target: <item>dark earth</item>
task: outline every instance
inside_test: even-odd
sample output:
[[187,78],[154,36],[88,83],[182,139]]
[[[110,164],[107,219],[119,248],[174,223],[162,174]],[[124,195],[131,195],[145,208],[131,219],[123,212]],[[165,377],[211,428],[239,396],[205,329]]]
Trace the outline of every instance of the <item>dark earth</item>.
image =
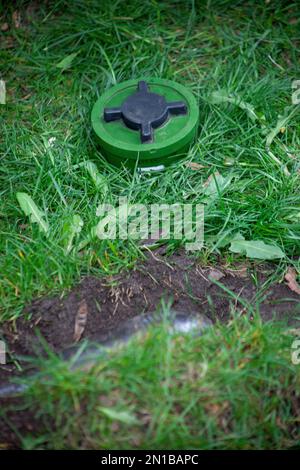
[[[134,270],[121,273],[117,276],[105,278],[86,277],[63,298],[59,296],[36,299],[24,309],[24,315],[14,323],[8,321],[0,327],[0,335],[6,342],[10,355],[32,356],[36,354],[42,354],[45,348],[41,343],[39,336],[44,338],[53,351],[60,352],[74,343],[75,321],[77,313],[84,301],[86,312],[86,323],[80,339],[100,340],[111,334],[122,321],[145,312],[153,311],[158,307],[162,299],[171,302],[173,309],[205,314],[214,321],[227,322],[233,312],[246,315],[245,300],[255,310],[258,303],[262,320],[284,320],[291,324],[295,323],[300,311],[300,299],[298,294],[291,291],[285,282],[268,284],[274,274],[274,266],[270,264],[245,264],[228,267],[221,265],[217,267],[202,266],[193,258],[188,256],[182,251],[167,257],[162,249],[148,254],[145,262],[136,266]],[[0,384],[13,374],[14,366],[9,364],[0,367]],[[230,296],[224,289],[232,291]]]
[[[112,277],[86,277],[63,298],[59,296],[36,299],[24,309],[24,313],[15,323],[9,322],[0,325],[0,337],[5,340],[9,353],[8,364],[0,367],[0,386],[18,373],[12,359],[16,356],[31,356],[45,354],[45,346],[41,345],[40,335],[44,338],[52,350],[59,353],[74,343],[76,317],[80,308],[85,307],[86,321],[80,339],[102,340],[111,335],[121,322],[145,312],[150,312],[158,308],[162,299],[171,303],[171,307],[181,311],[205,314],[214,321],[227,322],[233,313],[252,316],[258,309],[263,320],[283,321],[291,325],[296,323],[300,313],[300,296],[289,289],[284,280],[274,283],[272,279],[277,266],[270,263],[256,263],[252,262],[227,266],[221,262],[213,267],[205,266],[182,251],[167,257],[162,247],[154,252],[149,251],[146,260],[133,269]],[[0,399],[1,408],[8,403],[13,409],[9,414],[16,428],[25,433],[36,427],[28,410],[23,410],[20,401]],[[16,436],[5,423],[0,423],[0,441],[16,446]],[[22,360],[18,362],[23,367]]]

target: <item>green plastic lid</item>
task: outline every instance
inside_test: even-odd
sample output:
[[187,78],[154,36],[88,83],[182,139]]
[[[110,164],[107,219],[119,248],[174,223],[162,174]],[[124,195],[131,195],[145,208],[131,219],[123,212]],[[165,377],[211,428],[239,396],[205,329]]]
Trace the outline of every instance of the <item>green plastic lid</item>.
[[195,97],[187,88],[175,82],[157,78],[152,78],[145,80],[130,80],[114,86],[102,95],[95,104],[92,111],[92,126],[96,134],[103,153],[110,162],[119,166],[123,163],[132,168],[136,166],[143,168],[162,168],[184,156],[195,136],[198,127],[199,109]]

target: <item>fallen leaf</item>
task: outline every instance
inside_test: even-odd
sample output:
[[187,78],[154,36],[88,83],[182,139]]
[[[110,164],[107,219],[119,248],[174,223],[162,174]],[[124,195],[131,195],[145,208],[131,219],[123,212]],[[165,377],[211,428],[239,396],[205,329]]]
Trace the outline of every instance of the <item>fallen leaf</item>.
[[185,166],[188,168],[192,169],[193,170],[199,170],[205,168],[206,168],[206,167],[196,162],[185,162]]
[[84,332],[87,321],[88,309],[87,304],[85,299],[84,299],[80,302],[79,307],[76,315],[75,322],[74,334],[73,338],[75,342],[77,342],[81,339],[83,332]]
[[208,277],[212,278],[213,279],[218,281],[219,280],[225,276],[225,274],[220,271],[216,269],[210,269],[209,274],[208,272]]
[[15,28],[19,29],[21,25],[21,19],[20,12],[16,10],[16,11],[13,12],[12,17],[12,18]]
[[300,287],[296,279],[297,278],[297,274],[295,269],[291,267],[289,267],[286,274],[285,275],[285,279],[287,282],[287,284],[291,291],[295,292],[300,295]]

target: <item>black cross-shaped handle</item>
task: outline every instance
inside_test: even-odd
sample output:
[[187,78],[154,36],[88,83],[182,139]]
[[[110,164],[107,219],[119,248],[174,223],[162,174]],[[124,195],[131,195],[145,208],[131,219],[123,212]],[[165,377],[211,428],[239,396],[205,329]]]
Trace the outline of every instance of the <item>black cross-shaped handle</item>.
[[122,119],[126,126],[132,129],[140,131],[141,143],[152,142],[154,138],[153,133],[153,129],[157,128],[166,122],[170,115],[178,115],[187,114],[187,105],[182,101],[167,102],[163,96],[149,91],[149,85],[144,81],[139,81],[136,92],[125,100],[120,107],[105,108],[103,117],[106,122],[116,121]]

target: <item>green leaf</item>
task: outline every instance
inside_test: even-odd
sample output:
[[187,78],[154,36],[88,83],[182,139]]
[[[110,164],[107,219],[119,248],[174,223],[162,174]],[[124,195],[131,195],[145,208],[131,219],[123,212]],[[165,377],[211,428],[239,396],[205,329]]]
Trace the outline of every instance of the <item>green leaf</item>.
[[64,243],[65,248],[65,252],[68,253],[72,250],[73,246],[74,236],[75,238],[76,234],[80,233],[84,224],[83,220],[82,219],[79,215],[75,214],[68,218],[65,223],[63,227],[62,236]]
[[57,64],[56,65],[57,68],[64,70],[68,69],[71,65],[74,59],[78,54],[78,52],[74,52],[76,53],[71,53],[71,54],[67,56],[63,59]]
[[42,218],[46,215],[37,207],[32,198],[26,193],[18,192],[16,196],[20,206],[25,215],[30,217],[30,222],[38,224],[40,229],[46,233],[48,233],[49,227],[48,223]]
[[239,233],[238,233],[231,242],[230,251],[234,253],[244,254],[245,253],[247,257],[252,258],[258,259],[269,260],[281,258],[285,257],[284,253],[279,247],[275,245],[271,245],[267,244],[260,240],[248,241]]
[[243,101],[240,97],[235,94],[231,94],[226,92],[226,90],[222,89],[212,92],[212,93],[210,97],[210,102],[213,104],[230,103],[244,110],[252,121],[254,121],[259,118],[258,117],[254,107],[250,104],[247,102]]
[[131,425],[138,424],[138,421],[135,416],[130,413],[126,411],[118,411],[112,408],[100,407],[98,408],[101,412],[112,420],[122,422],[122,423]]

